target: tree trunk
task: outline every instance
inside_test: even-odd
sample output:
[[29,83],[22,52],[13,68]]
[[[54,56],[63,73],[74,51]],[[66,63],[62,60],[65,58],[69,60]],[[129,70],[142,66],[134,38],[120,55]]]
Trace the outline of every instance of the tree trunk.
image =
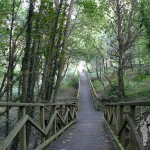
[[59,18],[61,11],[62,6],[63,4],[63,0],[61,0],[59,4],[59,9],[57,9],[57,13],[54,23],[52,27],[52,29],[50,37],[50,45],[51,45],[48,53],[48,57],[46,59],[44,69],[42,80],[42,83],[39,95],[39,99],[42,101],[48,101],[47,96],[48,94],[49,96],[49,92],[53,91],[49,89],[50,86],[49,85],[51,72],[52,72],[51,70],[52,64],[54,60],[54,56],[55,52],[54,51],[55,45],[55,41],[56,33],[58,25]]
[[124,69],[123,65],[123,61],[122,58],[119,58],[118,67],[118,91],[119,89],[118,93],[119,91],[119,96],[121,99],[125,98],[125,94],[124,83],[124,72],[123,67]]
[[[13,101],[12,100],[12,93],[13,85],[10,84],[13,79],[13,49],[12,45],[13,35],[14,21],[15,5],[15,0],[13,0],[12,7],[12,13],[11,24],[9,36],[9,60],[8,64],[7,77],[7,86],[8,90],[7,91],[7,102]],[[8,135],[9,129],[9,107],[6,107],[6,136]]]
[[[32,32],[33,22],[34,6],[34,0],[30,0],[29,5],[27,20],[26,38],[26,45],[24,55],[22,62],[22,75],[23,73],[22,81],[22,85],[21,102],[24,103],[29,102],[28,99],[28,94],[29,76],[31,61],[30,63],[31,57],[31,52],[32,36]],[[27,145],[28,145],[30,137],[30,126],[27,126]],[[30,109],[27,109],[27,113],[31,114],[30,111]]]
[[56,101],[58,93],[58,89],[59,91],[60,84],[62,80],[62,74],[64,69],[65,59],[65,53],[67,46],[67,42],[69,33],[69,29],[71,18],[72,12],[73,10],[74,0],[71,0],[69,8],[69,10],[66,24],[64,36],[64,39],[62,47],[60,62],[59,66],[58,71],[57,79],[54,93],[53,97],[53,101]]
[[117,37],[118,43],[118,55],[119,53],[118,62],[118,90],[119,96],[121,99],[125,97],[124,82],[124,66],[123,61],[124,49],[123,42],[122,27],[122,21],[120,1],[119,0],[115,0],[117,1],[116,7],[117,21],[117,26],[118,32],[116,33],[118,33]]
[[26,45],[25,52],[22,63],[22,71],[23,75],[22,86],[22,93],[21,102],[26,102],[27,98],[26,100],[27,96],[28,80],[29,75],[30,61],[31,49],[32,33],[31,35],[32,29],[32,22],[34,10],[34,7],[33,0],[30,0],[29,10],[28,12],[27,23],[26,38]]

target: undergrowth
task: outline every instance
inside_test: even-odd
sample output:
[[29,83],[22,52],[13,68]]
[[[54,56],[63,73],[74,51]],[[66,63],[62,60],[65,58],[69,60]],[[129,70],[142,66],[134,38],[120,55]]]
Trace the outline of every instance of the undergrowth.
[[61,88],[65,89],[70,88],[78,88],[79,81],[79,77],[76,75],[72,76],[74,75],[67,75],[62,82],[61,87]]
[[[149,72],[145,72],[140,74],[139,73],[133,78],[131,78],[127,76],[125,76],[124,81],[126,97],[125,100],[130,101],[143,100],[149,100],[150,94],[150,76]],[[105,86],[105,90],[102,85],[102,84],[99,80],[95,80],[92,82],[94,87],[97,92],[101,92],[103,95],[103,97],[111,98],[113,100],[119,100],[119,99],[116,93],[109,84],[108,81],[104,81]],[[117,79],[112,79],[111,81],[114,87],[117,89]]]

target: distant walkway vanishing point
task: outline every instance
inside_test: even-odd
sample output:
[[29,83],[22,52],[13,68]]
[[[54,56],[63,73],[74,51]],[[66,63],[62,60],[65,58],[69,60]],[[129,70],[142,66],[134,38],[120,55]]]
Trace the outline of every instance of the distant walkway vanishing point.
[[110,135],[105,126],[105,122],[104,120],[103,113],[104,112],[95,110],[94,104],[92,98],[89,87],[88,86],[88,80],[86,74],[82,72],[83,73],[80,73],[81,84],[80,93],[80,108],[78,112],[77,113],[77,120],[75,124],[73,125],[66,131],[48,147],[47,150],[102,150],[115,150],[115,148],[112,141],[110,137]]

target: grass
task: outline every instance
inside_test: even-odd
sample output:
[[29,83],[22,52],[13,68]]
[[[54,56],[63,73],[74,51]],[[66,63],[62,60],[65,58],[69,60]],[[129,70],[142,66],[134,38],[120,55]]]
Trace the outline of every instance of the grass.
[[[150,96],[150,75],[137,75],[133,78],[132,78],[125,76],[124,82],[125,84],[125,92],[127,97],[126,100],[129,101],[137,101],[135,100],[141,101],[150,100],[149,98]],[[113,100],[119,100],[118,97],[114,91],[113,92],[108,82],[106,81],[104,81],[105,87],[105,91],[104,89],[101,82],[98,80],[94,80],[93,83],[93,85],[97,93],[102,93],[103,95],[103,97],[111,98]],[[117,80],[115,79],[113,80],[112,81],[113,85],[117,86]],[[91,77],[96,77],[93,75],[91,75]]]
[[135,79],[131,81],[127,81],[125,80],[126,81],[125,88],[126,94],[130,99],[139,100],[149,100],[150,94],[150,76],[147,76],[141,80],[135,80]]

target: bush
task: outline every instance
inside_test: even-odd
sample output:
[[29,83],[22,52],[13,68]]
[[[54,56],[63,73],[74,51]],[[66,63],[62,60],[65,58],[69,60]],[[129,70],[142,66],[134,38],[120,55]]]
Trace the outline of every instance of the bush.
[[145,78],[150,77],[150,71],[146,70],[143,72],[139,71],[137,72],[137,76],[135,77],[135,81],[140,82],[142,82]]
[[79,77],[76,75],[75,76],[71,75],[73,76],[66,76],[61,85],[63,89],[64,88],[71,88],[69,87],[74,88],[78,88],[79,81]]
[[79,80],[78,76],[71,76],[71,78],[69,80],[68,84],[69,86],[74,88],[78,88]]
[[101,84],[99,80],[96,80],[92,82],[93,86],[95,90],[100,90],[101,88]]

